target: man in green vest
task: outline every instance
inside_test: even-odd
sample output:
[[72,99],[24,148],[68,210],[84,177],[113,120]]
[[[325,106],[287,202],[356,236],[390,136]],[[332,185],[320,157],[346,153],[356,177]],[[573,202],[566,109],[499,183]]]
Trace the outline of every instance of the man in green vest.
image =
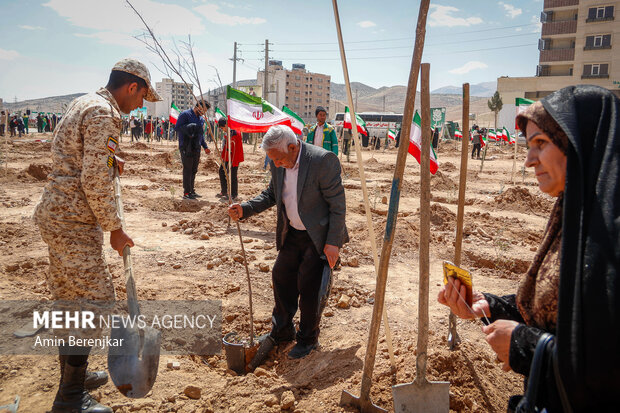
[[308,144],[312,144],[316,146],[319,146],[338,155],[338,142],[334,127],[326,122],[327,114],[326,110],[322,106],[318,106],[315,111],[315,114],[318,122],[310,128],[306,141]]

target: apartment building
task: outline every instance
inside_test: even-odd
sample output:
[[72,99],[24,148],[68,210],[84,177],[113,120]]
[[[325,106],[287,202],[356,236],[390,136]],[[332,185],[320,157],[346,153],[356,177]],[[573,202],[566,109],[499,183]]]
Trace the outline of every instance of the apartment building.
[[193,89],[192,85],[189,85],[189,90],[183,82],[176,82],[168,78],[163,78],[161,82],[155,82],[155,88],[163,100],[159,102],[145,102],[145,106],[147,107],[147,115],[152,116],[168,118],[171,105],[174,101],[175,106],[181,111],[186,110],[194,106],[195,102],[193,95]]
[[[293,64],[291,70],[285,69],[281,61],[275,60],[270,60],[268,67],[268,75],[267,100],[276,106],[281,107],[286,104],[290,109],[294,111],[308,123],[315,122],[315,110],[317,106],[322,106],[327,109],[330,104],[330,85],[331,77],[328,75],[317,73],[307,71],[304,64]],[[265,82],[264,71],[257,72],[257,83],[262,86]]]
[[498,77],[498,89],[505,103],[514,102],[514,98],[519,97],[537,100],[565,86],[581,84],[592,84],[601,86],[611,90],[620,97],[620,41],[615,36],[620,34],[620,19],[618,15],[620,1],[582,0],[544,0],[541,16],[542,30],[538,45],[539,51],[539,63],[536,68],[536,76],[519,78],[507,77]]

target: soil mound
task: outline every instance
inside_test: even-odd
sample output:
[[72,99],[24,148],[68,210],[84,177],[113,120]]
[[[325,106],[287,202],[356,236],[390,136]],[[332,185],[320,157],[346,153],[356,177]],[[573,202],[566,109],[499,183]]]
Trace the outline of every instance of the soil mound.
[[370,158],[365,161],[365,163],[366,165],[377,164],[379,163],[377,159],[374,158]]
[[453,172],[457,170],[457,167],[451,162],[442,162],[439,167],[441,171],[446,172]]
[[450,191],[458,188],[458,185],[449,177],[438,170],[435,175],[431,179],[431,188],[434,190]]
[[179,212],[199,212],[203,206],[210,204],[206,201],[179,199],[168,197],[158,197],[143,201],[143,206],[153,211],[162,212],[174,211]]
[[540,216],[542,215],[546,215],[550,212],[554,202],[532,194],[527,188],[518,186],[516,187],[510,188],[494,198],[495,204],[502,209],[509,209],[527,213],[532,213]]
[[456,220],[456,215],[447,208],[437,203],[433,203],[431,206],[431,215],[430,219],[432,225],[436,226],[438,230],[449,230],[454,228]]
[[142,142],[137,142],[132,145],[133,150],[134,149],[149,149],[149,146],[146,144]]
[[203,164],[203,169],[211,171],[215,171],[215,172],[219,171],[219,166],[215,161],[213,158],[210,157],[209,156]]
[[34,163],[29,165],[29,166],[26,170],[27,173],[32,176],[38,180],[47,180],[47,176],[51,171],[51,166],[44,164],[36,164]]

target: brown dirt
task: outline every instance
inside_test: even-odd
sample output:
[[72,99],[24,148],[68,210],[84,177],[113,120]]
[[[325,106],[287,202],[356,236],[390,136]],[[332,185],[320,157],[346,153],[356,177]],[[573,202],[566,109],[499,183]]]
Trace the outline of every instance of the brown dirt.
[[[238,377],[228,370],[224,353],[208,357],[162,356],[155,388],[142,400],[125,399],[110,382],[92,394],[117,412],[280,412],[284,399],[295,398],[289,412],[355,412],[356,408],[338,405],[342,389],[359,394],[375,287],[374,267],[355,152],[350,163],[343,159],[343,178],[347,199],[347,224],[352,241],[341,250],[342,266],[335,273],[334,286],[321,324],[320,349],[301,360],[289,360],[286,355],[292,344],[278,347],[256,373]],[[127,136],[120,152],[127,162],[122,182],[128,232],[136,244],[132,251],[139,299],[222,299],[224,333],[232,331],[249,334],[247,284],[236,224],[228,224],[226,205],[214,197],[220,190],[213,154],[202,158],[196,185],[201,200],[182,200],[181,169],[175,145],[162,143],[127,143]],[[539,193],[531,170],[518,176],[519,186],[510,185],[511,155],[490,147],[488,155],[498,156],[479,173],[479,161],[469,161],[465,212],[462,265],[472,271],[476,288],[498,294],[513,294],[538,245],[552,201]],[[440,173],[432,178],[430,317],[428,378],[450,381],[450,406],[452,412],[504,412],[508,396],[522,392],[521,376],[502,371],[477,322],[459,321],[460,346],[453,353],[446,346],[448,312],[434,299],[442,283],[442,260],[454,260],[454,249],[460,154],[452,144],[439,146]],[[49,143],[32,141],[52,138],[35,134],[11,144],[7,171],[0,170],[0,287],[0,299],[49,299],[45,278],[49,266],[46,247],[30,217],[46,182],[41,177],[50,166]],[[408,156],[393,244],[385,302],[394,339],[397,369],[395,379],[390,373],[390,363],[382,331],[378,346],[371,393],[372,400],[383,408],[393,409],[391,385],[414,380],[417,331],[419,220],[419,165]],[[0,356],[0,404],[10,403],[16,393],[22,397],[20,412],[44,412],[50,408],[59,378],[55,356]],[[273,208],[240,224],[252,280],[256,335],[269,331],[273,301],[270,272],[277,254],[274,235],[276,216]],[[382,198],[389,198],[396,156],[395,149],[374,152],[363,150],[377,249],[381,250],[387,210]],[[252,145],[245,145],[245,161],[239,169],[239,190],[241,199],[253,197],[267,186],[270,173],[262,171],[263,151],[252,152]],[[105,251],[119,300],[126,299],[121,258],[106,243]],[[202,389],[200,399],[189,399],[183,392],[190,384]],[[92,368],[107,368],[105,356],[92,356]],[[342,295],[350,297],[350,308],[339,308],[337,304]],[[179,361],[181,370],[166,369],[167,358]],[[526,155],[522,148],[518,154],[520,166]]]
[[30,164],[26,172],[38,180],[43,181],[47,181],[47,176],[51,171],[51,165],[43,164],[36,164],[32,163],[34,164]]

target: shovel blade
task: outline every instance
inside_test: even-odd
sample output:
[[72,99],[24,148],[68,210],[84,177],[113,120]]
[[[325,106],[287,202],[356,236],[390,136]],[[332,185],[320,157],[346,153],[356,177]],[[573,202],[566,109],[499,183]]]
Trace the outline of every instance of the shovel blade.
[[363,401],[361,397],[357,397],[345,390],[341,392],[340,406],[350,405],[359,408],[361,413],[387,413],[387,410],[381,408],[375,405],[368,399]]
[[433,382],[425,381],[420,384],[414,381],[413,383],[401,384],[392,387],[394,403],[394,409],[396,413],[449,413],[449,382]]
[[111,347],[108,356],[108,365],[111,379],[120,392],[128,398],[142,398],[150,391],[155,382],[158,370],[160,353],[161,337],[161,332],[151,327],[141,329],[133,328],[120,328],[112,329],[111,339],[122,339],[122,346],[117,347]]

